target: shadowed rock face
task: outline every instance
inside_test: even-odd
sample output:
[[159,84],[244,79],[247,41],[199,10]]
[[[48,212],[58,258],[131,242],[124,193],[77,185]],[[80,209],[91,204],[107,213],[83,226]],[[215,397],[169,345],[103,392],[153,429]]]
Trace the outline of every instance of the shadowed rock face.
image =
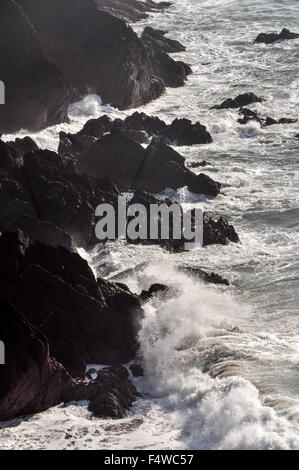
[[[47,339],[39,329],[34,327],[12,303],[0,298],[0,331],[6,347],[6,363],[0,367],[0,422],[19,416],[43,411],[62,402],[77,400],[90,400],[89,409],[98,417],[122,418],[127,410],[131,407],[138,393],[129,380],[127,369],[120,366],[101,370],[95,380],[85,381],[74,381],[59,362],[49,355],[49,347]],[[85,377],[85,367],[82,372]]]
[[298,33],[294,33],[285,28],[278,34],[279,33],[262,33],[258,35],[254,42],[257,43],[262,43],[269,44],[273,43],[277,41],[289,40],[293,39],[297,39],[299,38],[299,34]]
[[167,188],[176,189],[187,186],[194,192],[216,197],[219,193],[222,186],[204,175],[196,176],[192,171],[185,167],[185,159],[171,147],[166,144],[163,137],[154,137],[147,149],[126,137],[123,132],[116,131],[97,140],[83,152],[79,153],[79,159],[75,153],[74,158],[78,172],[93,175],[98,178],[108,178],[114,180],[121,191],[136,190],[143,190],[155,193],[159,193]]
[[48,342],[45,336],[31,325],[18,309],[6,300],[0,299],[0,325],[1,337],[6,347],[6,364],[0,367],[0,421],[7,420],[18,415],[42,411],[61,402],[67,389],[71,386],[71,378],[60,364],[54,359],[49,356]]
[[90,402],[88,407],[89,411],[93,412],[95,416],[100,418],[105,417],[118,418],[122,418],[127,410],[130,408],[138,395],[136,389],[129,379],[129,375],[127,369],[121,366],[102,369],[98,372],[95,380],[89,381],[83,381],[76,383],[66,396],[67,401],[89,400]]
[[160,96],[164,91],[164,84],[154,73],[143,43],[125,22],[103,11],[99,11],[96,4],[91,0],[44,0],[40,3],[33,0],[17,0],[38,32],[43,47],[48,57],[59,66],[65,76],[77,89],[77,97],[93,92],[99,94],[105,103],[109,103],[116,107],[123,109],[144,104]]
[[136,350],[136,337],[142,314],[138,297],[109,282],[99,279],[97,282],[88,263],[78,255],[61,248],[56,248],[37,242],[33,244],[23,232],[3,232],[0,237],[0,253],[2,262],[0,269],[0,298],[13,302],[28,321],[48,337],[50,352],[73,375],[78,375],[76,362],[110,364],[125,363],[133,358]]
[[5,84],[6,104],[1,106],[0,121],[0,133],[11,133],[23,128],[32,131],[36,131],[51,125],[68,121],[67,114],[72,94],[72,90],[57,67],[47,59],[40,44],[39,38],[32,25],[22,11],[17,3],[12,0],[1,0],[0,5],[0,61],[1,79]]
[[119,192],[115,185],[108,181],[101,181],[81,175],[77,175],[72,165],[65,166],[63,159],[53,152],[37,150],[23,155],[26,149],[35,148],[34,143],[25,139],[16,143],[6,144],[0,140],[0,229],[9,230],[22,229],[31,236],[32,240],[38,240],[54,246],[60,245],[72,251],[72,245],[71,236],[77,245],[86,247],[92,246],[97,242],[94,231],[95,219],[95,208],[102,202],[109,202],[116,206]]
[[171,39],[165,36],[167,31],[158,30],[151,27],[146,27],[143,32],[142,37],[143,41],[149,41],[153,45],[162,51],[168,53],[182,52],[186,50],[185,46],[183,46],[180,42]]
[[[99,94],[103,101],[121,109],[125,109],[145,104],[163,95],[166,86],[182,86],[191,70],[186,64],[174,60],[165,53],[165,46],[176,43],[161,36],[157,41],[157,33],[145,35],[144,40],[139,38],[123,19],[118,18],[107,12],[99,10],[94,0],[44,0],[40,2],[33,0],[2,0],[0,7],[0,54],[1,78],[6,86],[6,105],[1,109],[0,124],[0,133],[16,132],[21,129],[36,131],[51,125],[68,121],[68,111],[69,103],[92,92]],[[153,10],[166,7],[167,3],[159,5],[149,2],[145,4],[130,0],[126,2],[115,2],[123,8],[135,11]]]

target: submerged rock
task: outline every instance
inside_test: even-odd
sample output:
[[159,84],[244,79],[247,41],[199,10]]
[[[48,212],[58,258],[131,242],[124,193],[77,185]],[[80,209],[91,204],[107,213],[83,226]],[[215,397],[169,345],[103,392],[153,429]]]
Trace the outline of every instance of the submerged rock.
[[188,163],[188,167],[192,168],[192,169],[200,167],[205,167],[209,165],[210,164],[206,161],[204,160],[202,161],[193,161]]
[[204,245],[219,244],[226,245],[231,242],[235,243],[239,243],[240,241],[239,237],[234,227],[230,224],[226,218],[220,217],[217,221],[210,217],[206,214],[204,216]]
[[125,367],[120,366],[116,367],[106,368],[98,372],[96,379],[91,381],[85,381],[73,384],[74,386],[65,397],[65,401],[74,401],[87,400],[90,402],[88,408],[97,418],[112,418],[119,419],[123,417],[128,409],[131,408],[133,403],[139,394],[134,386],[130,381],[128,372]]
[[166,293],[170,289],[165,285],[157,283],[156,283],[152,285],[148,291],[143,290],[141,294],[140,293],[140,298],[145,302],[149,300],[153,297],[157,295],[162,295]]
[[241,124],[246,124],[251,121],[255,121],[261,124],[262,127],[266,127],[279,124],[293,124],[299,121],[297,120],[299,119],[289,118],[281,118],[277,120],[271,117],[267,117],[265,118],[258,115],[258,113],[247,108],[241,108],[238,113],[244,116],[240,119],[238,119],[238,123]]
[[265,100],[264,99],[258,96],[251,92],[239,95],[236,98],[232,99],[230,98],[226,100],[219,105],[214,106],[212,109],[221,109],[238,108],[250,105],[250,104],[255,103],[263,102]]
[[281,118],[278,120],[276,120],[270,117],[267,117],[264,124],[266,126],[268,126],[280,124],[293,124],[298,122],[298,119],[286,118]]
[[193,277],[197,279],[199,279],[207,283],[222,285],[229,286],[230,282],[222,276],[218,274],[213,272],[209,273],[199,268],[195,268],[187,266],[181,266],[183,267],[178,267],[178,270]]
[[293,39],[297,39],[299,38],[299,34],[298,33],[294,33],[285,28],[278,34],[279,33],[260,33],[257,37],[254,42],[257,43],[262,43],[269,44],[273,43],[277,41],[289,40]]

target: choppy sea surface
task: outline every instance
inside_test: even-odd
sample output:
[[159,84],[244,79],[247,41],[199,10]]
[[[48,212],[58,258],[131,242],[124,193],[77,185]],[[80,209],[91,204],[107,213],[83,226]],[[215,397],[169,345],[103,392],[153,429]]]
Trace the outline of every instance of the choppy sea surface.
[[[270,45],[253,45],[254,38],[261,32],[279,31],[284,27],[299,31],[299,2],[295,0],[176,0],[167,12],[156,14],[133,27],[139,33],[147,25],[167,30],[170,37],[177,39],[187,46],[187,51],[173,56],[192,64],[194,72],[184,88],[170,89],[158,100],[139,109],[170,122],[177,117],[185,117],[206,124],[215,141],[209,145],[178,148],[188,161],[205,160],[209,162],[205,172],[223,184],[223,194],[215,200],[208,200],[183,189],[171,195],[185,205],[194,205],[217,215],[227,215],[240,234],[241,244],[198,249],[178,255],[167,254],[157,247],[128,246],[124,241],[109,244],[106,248],[96,247],[92,253],[81,253],[88,258],[97,274],[110,278],[130,268],[141,268],[123,274],[122,278],[136,293],[156,282],[164,282],[173,288],[166,301],[155,299],[145,307],[146,313],[140,337],[141,349],[140,354],[146,376],[134,381],[143,394],[123,421],[94,419],[87,410],[86,403],[59,406],[24,420],[17,419],[0,426],[0,449],[299,449],[299,443],[299,179],[299,140],[293,137],[299,132],[299,124],[272,126],[262,130],[257,123],[237,124],[238,110],[210,110],[212,106],[244,92],[252,91],[266,99],[263,103],[249,107],[263,115],[275,118],[299,116],[299,40],[280,42]],[[41,147],[57,150],[59,131],[77,132],[87,120],[106,113],[113,117],[122,117],[134,111],[122,112],[101,104],[100,97],[92,95],[70,107],[71,124],[55,126],[32,136]],[[222,274],[231,281],[231,288],[208,286],[181,273],[177,266],[199,267]]]

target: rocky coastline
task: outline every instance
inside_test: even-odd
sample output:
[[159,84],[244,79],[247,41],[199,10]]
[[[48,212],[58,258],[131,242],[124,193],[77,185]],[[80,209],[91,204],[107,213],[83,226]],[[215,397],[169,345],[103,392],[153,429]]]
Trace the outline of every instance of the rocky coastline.
[[[152,296],[167,295],[167,286],[156,285],[138,295],[133,294],[124,283],[96,277],[87,262],[76,251],[77,246],[90,250],[97,242],[95,234],[95,209],[101,203],[108,203],[115,207],[122,192],[134,192],[133,199],[127,204],[140,203],[146,205],[162,202],[156,196],[168,188],[175,190],[186,187],[189,191],[212,199],[218,197],[225,182],[215,181],[204,173],[196,173],[186,166],[184,157],[171,147],[210,144],[213,138],[203,124],[185,119],[174,119],[170,125],[158,118],[137,111],[123,120],[111,120],[107,115],[91,120],[76,134],[61,132],[58,152],[41,150],[29,136],[12,142],[0,141],[0,251],[2,263],[0,269],[0,338],[6,346],[6,365],[0,367],[0,421],[42,411],[63,402],[89,400],[89,409],[97,417],[122,418],[138,395],[123,364],[136,361],[138,350],[137,336],[144,315],[143,306]],[[0,114],[0,134],[14,133],[22,129],[37,131],[51,125],[68,121],[68,108],[71,103],[91,93],[99,94],[104,102],[122,110],[138,107],[160,97],[167,87],[182,87],[192,71],[190,65],[173,59],[169,54],[184,50],[185,46],[167,37],[166,32],[147,27],[139,38],[128,23],[144,19],[149,12],[163,10],[169,7],[169,2],[139,2],[135,0],[50,0],[2,0],[0,7],[0,53],[4,74],[1,78],[7,84],[6,95],[7,102]],[[216,219],[208,214],[204,214],[204,245],[240,243],[239,235],[225,216]],[[253,119],[263,126],[289,123],[287,117],[275,122],[245,108],[264,99],[252,93],[248,93],[214,106],[219,111],[232,108],[239,109],[241,125]],[[227,286],[230,282],[217,274],[187,267],[182,270],[199,281]],[[184,251],[183,242],[172,239],[154,241],[170,253]],[[97,373],[95,378],[86,377],[87,364],[107,364],[106,368]],[[276,39],[263,35],[254,41],[268,44]],[[134,376],[142,373],[140,366],[136,363],[131,370]],[[293,34],[283,33],[278,39],[293,39]]]

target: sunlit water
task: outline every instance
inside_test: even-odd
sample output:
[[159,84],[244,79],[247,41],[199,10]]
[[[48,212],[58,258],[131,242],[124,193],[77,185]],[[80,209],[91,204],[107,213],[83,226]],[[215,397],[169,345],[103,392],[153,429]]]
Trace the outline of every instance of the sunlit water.
[[[299,141],[293,137],[299,132],[299,125],[278,125],[263,130],[255,122],[244,126],[237,124],[238,110],[210,110],[211,106],[245,91],[253,91],[267,100],[251,107],[264,116],[281,117],[298,117],[299,40],[266,45],[253,45],[253,40],[261,31],[278,31],[285,27],[295,31],[299,30],[299,4],[297,0],[268,0],[264,2],[249,0],[178,0],[166,13],[153,15],[149,20],[134,26],[138,34],[147,24],[164,29],[187,46],[187,51],[173,56],[192,64],[194,72],[184,88],[168,89],[166,95],[141,109],[169,122],[176,117],[186,117],[206,124],[214,139],[212,144],[178,149],[189,161],[206,159],[210,164],[204,171],[223,184],[223,194],[215,200],[206,200],[183,189],[173,196],[183,204],[192,204],[214,213],[228,215],[240,235],[241,245],[216,246],[171,256],[158,248],[128,246],[122,241],[86,254],[95,271],[108,278],[141,264],[141,269],[125,274],[122,278],[136,293],[156,282],[164,282],[172,287],[169,297],[163,301],[157,299],[146,306],[146,314],[140,337],[140,356],[147,375],[135,382],[144,395],[122,421],[92,419],[84,404],[55,408],[25,421],[17,420],[0,430],[0,448],[63,448],[238,449],[299,448],[299,288],[299,246],[298,225]],[[76,133],[86,120],[106,113],[116,118],[127,114],[102,105],[98,97],[90,96],[70,109],[72,124],[53,127],[32,136],[41,147],[57,150],[59,129]],[[233,283],[229,288],[206,286],[176,270],[179,265],[201,267],[221,273]]]

